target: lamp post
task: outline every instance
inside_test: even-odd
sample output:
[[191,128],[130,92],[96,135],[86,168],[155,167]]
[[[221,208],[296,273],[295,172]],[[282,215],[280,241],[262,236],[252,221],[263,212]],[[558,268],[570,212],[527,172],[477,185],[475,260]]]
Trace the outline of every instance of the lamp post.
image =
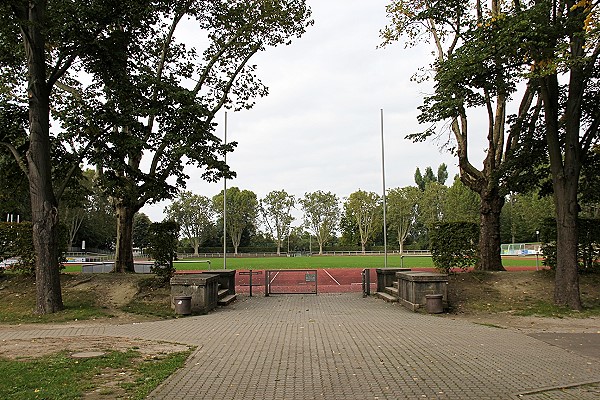
[[384,268],[387,268],[387,232],[386,209],[386,193],[385,170],[385,161],[384,138],[384,113],[383,109],[380,110],[381,128],[381,150],[382,172],[382,184],[383,188],[382,192],[383,208],[383,227],[384,249]]
[[538,271],[539,265],[539,252],[540,248],[539,237],[539,230],[536,230],[536,234],[537,244],[538,246],[536,250],[536,271]]
[[[226,241],[227,235],[226,227],[227,227],[226,213],[227,209],[227,198],[226,194],[227,188],[227,179],[225,175],[223,178],[223,269],[226,270],[227,268],[227,245]],[[225,112],[224,117],[224,144],[227,145],[227,112]],[[227,151],[224,154],[224,163],[227,164]]]

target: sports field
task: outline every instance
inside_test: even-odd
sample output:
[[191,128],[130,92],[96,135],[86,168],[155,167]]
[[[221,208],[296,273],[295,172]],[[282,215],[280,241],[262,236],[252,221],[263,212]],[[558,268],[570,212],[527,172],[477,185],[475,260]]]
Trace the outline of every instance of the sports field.
[[[354,255],[352,256],[266,257],[259,257],[253,258],[232,256],[227,258],[227,269],[246,270],[287,269],[349,269],[384,268],[384,256],[368,256]],[[434,265],[430,256],[407,256],[389,255],[387,261],[387,268],[433,269]],[[187,259],[175,261],[175,268],[180,271],[193,270],[223,269],[223,258],[218,258]],[[503,265],[508,269],[531,269],[536,267],[536,257],[503,257]],[[81,272],[81,264],[74,264],[66,263],[63,271],[71,273]],[[541,257],[538,261],[538,266],[542,267]]]
[[[245,258],[227,257],[227,269],[248,270],[283,269],[310,269],[365,268],[384,268],[384,256],[322,256],[300,257],[275,257]],[[405,256],[401,259],[398,255],[388,256],[387,263],[388,268],[410,268],[414,269],[425,268],[435,268],[430,256]],[[502,264],[508,269],[536,268],[536,257],[505,257]],[[175,269],[180,270],[204,270],[209,269],[208,263],[195,262],[194,258],[175,262]],[[211,259],[201,259],[210,261],[210,269],[223,269],[223,258],[213,258]],[[541,267],[542,263],[540,258],[537,264]]]

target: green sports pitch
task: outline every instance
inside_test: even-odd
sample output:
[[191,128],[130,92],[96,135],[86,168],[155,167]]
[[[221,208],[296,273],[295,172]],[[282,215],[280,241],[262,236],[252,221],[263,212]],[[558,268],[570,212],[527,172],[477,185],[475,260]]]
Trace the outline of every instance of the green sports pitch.
[[[248,270],[281,269],[324,269],[347,268],[384,268],[384,256],[364,256],[360,255],[344,256],[320,256],[314,255],[309,257],[244,257],[228,256],[227,261],[227,269]],[[413,269],[428,268],[434,268],[431,256],[411,256],[387,255],[387,268],[409,268]],[[182,260],[175,261],[174,265],[177,270],[194,270],[223,269],[223,258],[187,258]],[[536,268],[536,257],[503,257],[503,264],[507,269],[516,268]],[[63,272],[81,272],[81,265],[66,263]],[[540,257],[537,265],[542,266],[542,261]]]
[[[322,256],[300,257],[228,257],[226,261],[228,269],[249,270],[280,269],[323,269],[346,268],[383,268],[385,263],[384,256],[368,256],[355,255],[351,256]],[[434,268],[431,256],[409,256],[387,255],[387,268],[410,268],[414,269],[425,268]],[[192,270],[223,269],[223,258],[210,258],[208,259],[186,259],[175,262],[175,269],[180,270]],[[518,257],[520,258],[503,258],[503,264],[505,268],[518,267],[536,267],[536,258]],[[209,264],[201,261],[211,261]],[[538,263],[541,267],[541,258]]]

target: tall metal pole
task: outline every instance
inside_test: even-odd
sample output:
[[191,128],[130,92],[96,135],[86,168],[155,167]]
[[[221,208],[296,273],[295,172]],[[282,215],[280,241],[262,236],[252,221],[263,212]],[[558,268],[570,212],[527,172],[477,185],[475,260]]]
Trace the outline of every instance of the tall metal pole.
[[[224,175],[223,204],[223,268],[226,269],[227,267],[227,255],[226,236],[227,238],[226,229],[226,217],[227,203],[226,199],[227,181],[226,177]],[[224,133],[224,144],[227,145],[227,113],[225,110]],[[225,152],[224,157],[224,161],[226,165],[227,162],[227,153]]]
[[381,109],[381,141],[382,163],[382,171],[383,193],[382,197],[383,201],[383,226],[384,248],[384,268],[387,268],[387,234],[386,211],[386,193],[385,170],[385,162],[384,139],[384,116],[383,109]]

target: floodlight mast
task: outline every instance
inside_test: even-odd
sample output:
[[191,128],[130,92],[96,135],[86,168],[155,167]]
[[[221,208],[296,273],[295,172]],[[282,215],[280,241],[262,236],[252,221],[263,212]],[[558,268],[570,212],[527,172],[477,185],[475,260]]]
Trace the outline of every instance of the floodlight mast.
[[[225,174],[223,178],[224,183],[223,198],[223,269],[227,269],[226,240],[227,235],[226,234],[226,201],[227,179]],[[227,111],[225,111],[224,122],[224,144],[227,145]],[[225,151],[224,156],[224,160],[226,166],[227,163],[227,152]]]
[[384,139],[384,110],[382,109],[380,110],[381,118],[381,134],[382,172],[383,194],[382,192],[383,206],[383,227],[384,249],[384,268],[387,268],[387,234],[386,211],[386,193],[385,170],[385,162]]

